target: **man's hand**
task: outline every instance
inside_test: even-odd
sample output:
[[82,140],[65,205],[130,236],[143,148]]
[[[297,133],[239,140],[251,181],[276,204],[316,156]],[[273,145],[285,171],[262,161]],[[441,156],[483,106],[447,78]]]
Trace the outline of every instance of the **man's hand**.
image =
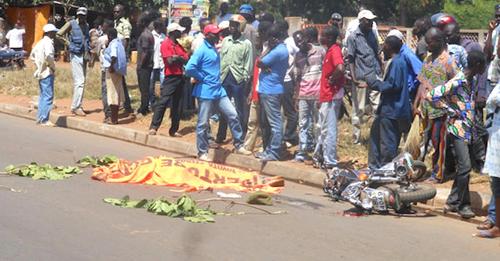
[[497,26],[496,20],[492,20],[489,22],[488,29],[491,34],[495,29]]
[[368,84],[364,81],[360,81],[358,82],[357,83],[357,87],[360,88],[368,88]]
[[198,80],[194,78],[191,78],[191,84],[195,85],[196,84],[198,83]]

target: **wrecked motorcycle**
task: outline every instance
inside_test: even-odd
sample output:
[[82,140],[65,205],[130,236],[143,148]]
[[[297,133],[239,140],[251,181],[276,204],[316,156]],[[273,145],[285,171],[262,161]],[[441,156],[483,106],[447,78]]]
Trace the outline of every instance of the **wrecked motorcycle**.
[[418,202],[424,202],[434,198],[436,194],[436,188],[427,185],[414,183],[418,180],[426,173],[426,165],[422,162],[413,160],[409,153],[403,153],[398,156],[390,163],[377,170],[361,170],[335,169],[328,173],[324,183],[324,192],[337,201],[341,200],[349,202],[358,208],[368,213],[375,211],[379,213],[387,213],[390,209],[394,209],[398,213],[404,213],[411,210],[411,205]]

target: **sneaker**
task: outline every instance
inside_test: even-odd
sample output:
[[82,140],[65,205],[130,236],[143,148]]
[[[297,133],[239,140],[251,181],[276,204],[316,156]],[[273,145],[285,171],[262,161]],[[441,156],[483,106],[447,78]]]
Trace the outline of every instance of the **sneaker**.
[[258,159],[265,158],[266,156],[267,155],[263,152],[257,152],[256,154],[255,152],[255,157]]
[[148,133],[149,135],[153,135],[153,136],[157,134],[157,130],[153,129],[150,129]]
[[41,123],[37,123],[39,126],[44,127],[55,127],[55,126],[52,122],[48,121]]
[[287,141],[285,143],[286,148],[290,149],[291,148],[294,146],[291,142]]
[[300,155],[296,155],[293,160],[293,161],[298,163],[302,163],[306,160],[305,159],[304,157]]
[[174,137],[179,138],[183,136],[183,135],[177,132],[176,132],[172,134],[169,134],[170,137]]
[[237,154],[244,155],[252,155],[252,152],[247,150],[246,150],[243,146],[235,150],[236,155]]
[[209,158],[209,157],[208,153],[203,153],[198,155],[198,160],[208,162],[212,161]]
[[81,108],[77,108],[79,109],[74,109],[71,111],[74,116],[78,116],[85,117],[86,115],[85,111]]
[[475,213],[472,210],[470,206],[465,206],[457,211],[459,212],[458,213],[462,218],[467,219],[473,218],[475,217]]

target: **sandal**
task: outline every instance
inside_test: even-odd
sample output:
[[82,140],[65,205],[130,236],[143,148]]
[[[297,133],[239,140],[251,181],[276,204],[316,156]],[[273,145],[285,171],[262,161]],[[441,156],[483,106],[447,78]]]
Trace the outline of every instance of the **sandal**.
[[495,223],[494,225],[489,219],[484,220],[481,224],[476,227],[479,230],[488,230],[494,227]]
[[479,231],[479,233],[473,235],[475,236],[475,237],[491,239],[495,238],[500,237],[500,235],[496,235],[490,230],[483,230]]

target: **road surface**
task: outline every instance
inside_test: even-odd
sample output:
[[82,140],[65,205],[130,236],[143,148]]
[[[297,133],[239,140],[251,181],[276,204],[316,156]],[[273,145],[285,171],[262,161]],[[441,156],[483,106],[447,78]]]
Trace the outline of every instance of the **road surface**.
[[[287,182],[285,190],[278,198],[278,202],[268,210],[285,210],[288,214],[276,215],[267,215],[248,209],[240,209],[254,214],[235,216],[217,216],[215,224],[192,224],[179,219],[153,215],[141,209],[124,209],[105,204],[101,200],[106,197],[156,198],[162,196],[169,198],[179,195],[168,188],[125,184],[107,184],[90,180],[90,170],[85,170],[84,174],[62,181],[35,181],[28,178],[0,176],[0,260],[352,260],[500,260],[500,240],[483,240],[471,237],[476,230],[471,224],[442,217],[408,218],[399,218],[392,216],[347,217],[342,215],[343,211],[350,208],[349,204],[332,202],[318,189]],[[0,169],[10,164],[19,164],[32,162],[71,165],[82,156],[112,154],[131,160],[157,155],[179,156],[137,145],[67,129],[38,127],[31,121],[0,114]],[[198,199],[214,197],[209,191],[191,195]],[[6,188],[13,188],[21,192],[12,192]]]

